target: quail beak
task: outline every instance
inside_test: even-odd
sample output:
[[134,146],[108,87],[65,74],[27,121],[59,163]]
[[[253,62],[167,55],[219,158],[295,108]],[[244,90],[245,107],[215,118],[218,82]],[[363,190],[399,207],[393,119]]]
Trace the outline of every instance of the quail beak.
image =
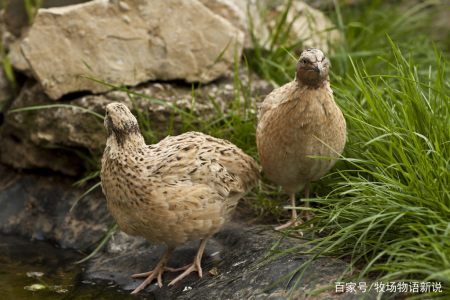
[[321,74],[322,70],[322,62],[317,62],[313,68],[313,71],[319,74]]

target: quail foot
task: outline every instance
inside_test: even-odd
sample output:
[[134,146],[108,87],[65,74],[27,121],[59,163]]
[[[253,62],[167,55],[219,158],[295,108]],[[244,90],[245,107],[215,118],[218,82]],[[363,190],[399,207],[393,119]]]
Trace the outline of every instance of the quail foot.
[[[202,277],[201,260],[208,238],[218,231],[230,217],[239,199],[258,183],[259,169],[255,161],[232,143],[197,132],[190,132],[175,136],[170,136],[153,145],[146,145],[140,131],[137,120],[126,106],[120,103],[111,103],[106,108],[105,125],[108,136],[102,160],[101,178],[103,192],[106,197],[108,209],[122,230],[131,235],[141,236],[152,242],[167,244],[167,250],[152,271],[133,275],[134,278],[146,278],[132,293],[137,293],[155,280],[161,288],[163,281],[162,276],[165,271],[185,271],[168,284],[173,285],[192,272],[196,272]],[[171,268],[167,266],[170,255],[176,247],[192,240],[200,240],[199,248],[192,264],[179,268]]]
[[[302,52],[297,64],[296,79],[272,91],[265,99],[260,106],[256,136],[258,151],[263,171],[266,177],[283,188],[290,198],[292,213],[290,221],[276,228],[278,230],[293,226],[301,222],[297,217],[295,198],[295,193],[303,189],[305,199],[309,198],[310,183],[319,179],[329,171],[343,150],[346,142],[346,125],[344,117],[334,100],[329,81],[329,61],[319,49],[308,49]],[[304,210],[303,218],[309,219],[311,215],[308,210]],[[304,205],[308,208],[308,202]]]

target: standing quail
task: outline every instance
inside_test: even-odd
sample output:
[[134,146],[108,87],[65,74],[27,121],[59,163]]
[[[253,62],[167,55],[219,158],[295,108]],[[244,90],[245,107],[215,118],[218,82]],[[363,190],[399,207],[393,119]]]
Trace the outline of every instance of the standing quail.
[[[128,234],[141,236],[152,242],[167,244],[167,250],[152,271],[133,275],[132,278],[147,278],[131,293],[138,293],[156,279],[160,288],[162,284],[162,274],[166,271],[185,271],[170,282],[169,286],[174,284],[195,270],[202,277],[201,260],[207,239],[217,232],[230,217],[239,199],[257,184],[259,177],[259,169],[255,161],[232,143],[197,132],[190,132],[175,136],[170,136],[153,145],[146,145],[140,132],[137,120],[126,106],[120,103],[111,103],[106,108],[105,125],[108,136],[102,160],[101,178],[103,192],[106,197],[109,210],[121,229]],[[200,245],[192,264],[177,269],[166,267],[170,255],[176,247],[189,241],[200,239]]]
[[[309,198],[309,187],[310,183],[319,179],[329,171],[344,149],[346,138],[346,123],[343,115],[333,98],[333,94],[329,82],[329,61],[319,49],[308,49],[302,52],[297,64],[296,79],[272,91],[265,99],[260,107],[256,137],[258,150],[263,170],[267,178],[281,186],[290,197],[292,208],[292,215],[290,221],[276,228],[278,230],[286,228],[297,224],[297,213],[295,207],[295,193],[304,188],[304,198]],[[310,219],[309,211],[305,210],[305,218]],[[307,208],[310,203],[306,202]]]

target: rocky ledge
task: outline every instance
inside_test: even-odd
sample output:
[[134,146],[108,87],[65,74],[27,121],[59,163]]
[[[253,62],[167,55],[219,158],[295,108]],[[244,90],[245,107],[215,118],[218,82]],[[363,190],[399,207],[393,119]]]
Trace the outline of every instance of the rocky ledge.
[[[234,220],[208,241],[203,262],[204,277],[200,279],[194,275],[190,275],[174,287],[158,288],[156,284],[151,285],[139,296],[160,299],[267,299],[286,299],[290,296],[288,290],[293,287],[297,277],[292,274],[308,257],[295,254],[286,255],[275,259],[271,249],[285,249],[301,243],[301,239],[286,237],[276,232],[268,225],[254,225]],[[69,211],[75,201],[86,189],[74,187],[72,178],[51,174],[20,173],[0,164],[0,233],[17,235],[39,240],[49,241],[63,248],[70,248],[86,254],[93,250],[111,226],[112,220],[107,211],[104,199],[100,191],[93,192],[78,203],[71,213]],[[92,259],[85,263],[81,276],[84,282],[100,282],[118,286],[127,292],[138,286],[139,281],[130,278],[130,274],[149,270],[156,262],[164,250],[164,245],[153,245],[138,237],[132,237],[118,231],[111,238],[104,249]],[[305,273],[294,290],[294,298],[309,298],[308,293],[318,288],[333,284],[347,265],[342,259],[322,258],[316,260]],[[176,249],[168,265],[175,267],[184,265],[192,261],[198,243],[194,241]],[[349,294],[336,294],[325,292],[318,298],[350,298]],[[166,273],[163,281],[167,283],[176,274]]]

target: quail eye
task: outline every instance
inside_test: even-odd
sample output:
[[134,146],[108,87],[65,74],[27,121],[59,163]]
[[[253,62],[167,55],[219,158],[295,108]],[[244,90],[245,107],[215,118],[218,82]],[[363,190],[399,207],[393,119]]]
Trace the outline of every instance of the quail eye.
[[306,59],[302,59],[301,62],[301,63],[306,64],[307,62],[307,60]]

